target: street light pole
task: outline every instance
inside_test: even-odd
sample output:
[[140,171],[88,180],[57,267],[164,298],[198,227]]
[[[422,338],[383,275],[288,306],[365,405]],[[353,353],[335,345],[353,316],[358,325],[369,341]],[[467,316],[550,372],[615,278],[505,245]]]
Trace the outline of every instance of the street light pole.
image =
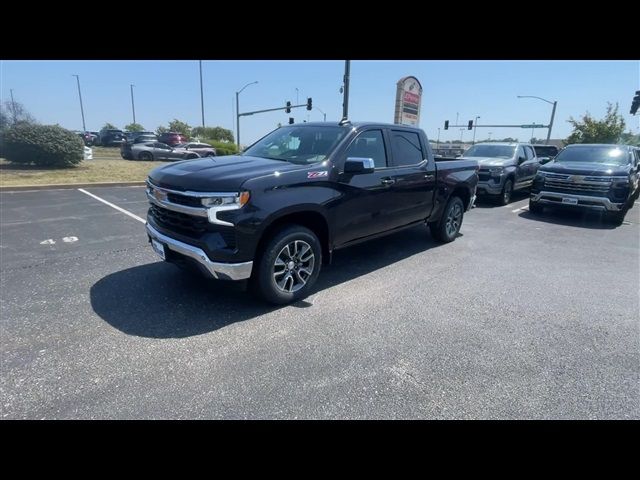
[[202,128],[203,126],[203,130],[205,126],[204,111],[203,88],[202,71],[202,60],[200,60],[199,63],[200,84],[201,102]]
[[477,120],[482,117],[476,115],[474,123],[474,128],[472,144],[475,144],[476,131],[477,125]]
[[239,101],[239,94],[247,87],[253,84],[257,84],[259,81],[255,81],[249,83],[244,86],[238,91],[235,92],[236,94],[236,137],[238,150],[240,150],[240,124]]
[[133,121],[134,125],[136,123],[135,110],[134,100],[133,87],[136,85],[130,84],[131,98],[132,105]]
[[548,144],[550,140],[551,132],[553,126],[556,109],[557,105],[557,101],[553,101],[553,102],[543,98],[536,96],[524,96],[518,95],[517,98],[533,98],[541,100],[552,105],[553,105],[551,116],[548,128],[548,133],[546,141],[546,144]]
[[461,135],[460,138],[461,143],[463,138],[463,133],[465,129],[464,128],[460,128]]
[[349,91],[350,69],[350,60],[345,60],[344,88],[343,105],[343,119],[348,119],[348,111]]
[[313,107],[322,113],[324,117],[324,122],[326,122],[326,113],[321,110],[321,109],[317,107]]
[[439,145],[440,133],[441,128],[438,128],[438,131],[437,144],[436,148],[439,149]]
[[81,110],[82,119],[83,127],[83,131],[86,131],[85,119],[84,115],[82,98],[81,93],[79,78],[79,75],[74,74],[71,76],[75,76],[77,81],[77,85]]

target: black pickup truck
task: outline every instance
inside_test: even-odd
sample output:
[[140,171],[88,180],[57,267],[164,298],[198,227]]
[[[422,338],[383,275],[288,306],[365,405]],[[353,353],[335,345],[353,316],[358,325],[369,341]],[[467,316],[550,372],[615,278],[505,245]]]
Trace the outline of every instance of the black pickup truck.
[[418,224],[428,224],[434,237],[443,242],[454,241],[460,229],[464,212],[473,205],[478,178],[478,162],[466,160],[434,160],[426,135],[422,130],[408,126],[373,123],[354,123],[344,120],[339,123],[306,123],[278,128],[247,148],[241,155],[212,157],[179,162],[154,169],[149,175],[147,193],[150,203],[146,229],[154,250],[165,260],[186,267],[194,267],[209,277],[228,280],[250,279],[250,284],[267,301],[278,304],[294,301],[306,295],[316,280],[322,264],[329,263],[334,250]]

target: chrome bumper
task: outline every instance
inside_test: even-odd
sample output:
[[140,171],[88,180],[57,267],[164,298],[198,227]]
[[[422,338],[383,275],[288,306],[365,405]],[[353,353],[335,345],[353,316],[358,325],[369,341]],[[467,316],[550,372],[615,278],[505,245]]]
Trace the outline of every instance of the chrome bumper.
[[[624,203],[613,203],[606,197],[601,197],[560,193],[556,192],[542,191],[536,194],[532,193],[530,199],[534,202],[547,205],[569,206],[602,211],[608,211],[615,212],[623,210]],[[577,200],[577,204],[571,204],[563,203],[563,198],[568,198]]]
[[253,261],[231,264],[233,263],[222,263],[212,262],[204,251],[197,247],[184,243],[162,234],[147,223],[146,228],[149,237],[158,241],[165,245],[168,249],[185,256],[193,259],[205,268],[212,278],[226,280],[242,280],[247,279],[251,276]]

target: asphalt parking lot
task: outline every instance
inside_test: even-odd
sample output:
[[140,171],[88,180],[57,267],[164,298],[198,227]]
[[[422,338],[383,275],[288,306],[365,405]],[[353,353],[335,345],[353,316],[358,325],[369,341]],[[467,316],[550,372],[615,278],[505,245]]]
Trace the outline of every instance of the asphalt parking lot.
[[126,214],[77,189],[0,193],[1,318],[0,337],[2,359],[0,385],[2,418],[246,418],[595,419],[640,418],[640,207],[637,203],[619,228],[602,223],[598,215],[562,212],[533,216],[526,209],[528,197],[521,195],[505,208],[482,203],[466,214],[459,239],[449,245],[437,245],[422,226],[335,253],[334,263],[322,271],[315,293],[298,304],[278,308],[260,303],[235,284],[202,280],[158,260],[147,243],[143,222],[147,207],[143,187],[85,188],[88,192],[132,214]]

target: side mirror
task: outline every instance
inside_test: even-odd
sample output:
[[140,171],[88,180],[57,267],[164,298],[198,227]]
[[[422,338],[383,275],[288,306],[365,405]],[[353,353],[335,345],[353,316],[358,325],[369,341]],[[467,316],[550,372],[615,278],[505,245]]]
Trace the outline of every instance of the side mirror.
[[519,158],[518,156],[518,164],[522,164],[525,160],[526,162],[526,157],[524,157],[520,156]]
[[355,174],[360,174],[373,173],[375,166],[374,160],[372,158],[352,157],[348,157],[345,162],[344,169],[344,173]]
[[540,165],[543,165],[551,161],[552,159],[552,157],[540,157],[538,158]]

